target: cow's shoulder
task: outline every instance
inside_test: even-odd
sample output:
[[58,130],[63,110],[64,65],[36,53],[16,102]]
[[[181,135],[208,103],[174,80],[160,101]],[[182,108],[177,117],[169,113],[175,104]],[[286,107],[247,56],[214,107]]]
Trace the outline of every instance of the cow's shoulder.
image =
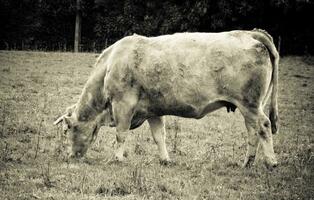
[[111,70],[118,70],[120,74],[121,73],[126,73],[125,69],[126,70],[129,70],[135,67],[135,66],[139,66],[143,59],[148,48],[149,37],[141,36],[142,35],[132,34],[134,35],[127,36],[121,39],[115,43],[110,60],[110,66]]
[[118,41],[117,42],[115,46],[116,46],[116,48],[124,49],[128,49],[133,48],[138,44],[145,42],[145,41],[149,38],[141,35],[135,34],[134,34],[133,35],[127,36],[123,38]]
[[145,49],[144,48],[146,41],[147,43],[148,37],[143,36],[135,34],[132,35],[128,36],[127,36],[121,39],[114,44],[114,48],[112,52],[111,59],[113,65],[118,64],[124,62],[128,62],[129,66],[134,60],[141,49]]

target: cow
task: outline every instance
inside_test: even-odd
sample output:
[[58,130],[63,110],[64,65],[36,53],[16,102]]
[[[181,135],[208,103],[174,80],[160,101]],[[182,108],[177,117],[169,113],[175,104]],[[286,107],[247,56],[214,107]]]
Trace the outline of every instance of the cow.
[[[278,131],[278,117],[277,94],[279,55],[271,37],[265,30],[257,29],[248,31],[239,30],[217,33],[179,33],[154,37],[147,37],[135,34],[121,39],[103,51],[97,59],[94,69],[83,89],[77,103],[67,109],[66,113],[57,119],[53,124],[63,123],[71,142],[71,157],[78,158],[82,157],[95,139],[101,126],[108,126],[115,127],[117,133],[116,138],[118,146],[115,155],[117,160],[121,161],[125,160],[124,151],[125,141],[129,130],[135,129],[147,121],[159,151],[161,163],[171,163],[165,143],[166,136],[164,116],[170,115],[188,118],[200,119],[209,113],[221,108],[226,107],[228,111],[233,111],[237,108],[243,115],[248,134],[247,141],[247,150],[243,166],[250,167],[254,162],[258,144],[262,148],[267,166],[272,168],[277,166],[277,160],[274,152],[272,135]],[[263,111],[266,103],[271,95],[269,118]]]

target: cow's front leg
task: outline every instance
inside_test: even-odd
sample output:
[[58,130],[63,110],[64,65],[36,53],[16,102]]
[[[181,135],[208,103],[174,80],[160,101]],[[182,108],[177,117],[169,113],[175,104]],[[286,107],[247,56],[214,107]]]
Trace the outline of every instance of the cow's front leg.
[[127,92],[124,97],[118,101],[113,101],[112,106],[113,111],[113,115],[115,122],[117,134],[116,136],[118,147],[115,156],[118,161],[123,161],[125,157],[125,142],[127,138],[128,134],[128,130],[130,129],[131,123],[132,118],[134,114],[134,108],[136,104],[137,100],[135,97],[130,94],[127,95]]
[[171,161],[168,154],[165,141],[166,137],[166,133],[165,128],[164,121],[162,117],[154,117],[149,119],[148,118],[148,123],[149,123],[153,138],[156,143],[157,144],[160,156],[160,160],[161,164],[169,164]]
[[126,132],[117,132],[116,138],[117,144],[117,149],[115,153],[115,159],[122,162],[125,159],[126,155],[125,146],[125,142],[127,138],[128,132],[124,131]]

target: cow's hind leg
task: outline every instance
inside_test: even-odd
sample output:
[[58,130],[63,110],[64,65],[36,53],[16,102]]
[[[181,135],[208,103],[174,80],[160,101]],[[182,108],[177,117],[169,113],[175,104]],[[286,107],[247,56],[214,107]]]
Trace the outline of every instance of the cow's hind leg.
[[258,131],[259,139],[260,146],[261,146],[265,156],[266,166],[269,168],[273,168],[277,166],[278,164],[274,151],[273,144],[272,132],[271,127],[271,123],[269,119],[262,110],[261,108],[258,116],[259,122],[259,127]]
[[248,135],[247,152],[244,164],[245,167],[248,167],[252,165],[254,161],[257,147],[259,142],[260,146],[261,146],[265,156],[267,167],[272,168],[277,166],[277,162],[273,148],[273,144],[270,119],[269,121],[268,117],[264,113],[261,108],[259,109],[253,109],[242,112],[244,116],[246,125],[248,131]]
[[166,134],[164,122],[162,117],[156,117],[148,119],[148,124],[149,122],[150,127],[154,140],[156,143],[157,144],[160,156],[160,163],[163,164],[167,165],[168,164],[171,162],[166,147],[165,138],[166,140]]
[[253,164],[255,160],[257,148],[258,148],[258,138],[255,132],[255,130],[253,126],[252,125],[253,122],[248,118],[245,118],[245,123],[247,130],[248,134],[247,141],[247,149],[246,156],[244,162],[244,167],[251,167]]
[[124,98],[123,98],[118,101],[113,101],[112,106],[113,112],[113,116],[115,121],[116,129],[117,132],[116,139],[118,146],[116,151],[115,156],[118,161],[123,161],[125,157],[125,142],[128,135],[128,130],[130,129],[131,123],[132,118],[134,114],[134,108],[137,102],[137,100],[135,96],[129,95],[125,95]]

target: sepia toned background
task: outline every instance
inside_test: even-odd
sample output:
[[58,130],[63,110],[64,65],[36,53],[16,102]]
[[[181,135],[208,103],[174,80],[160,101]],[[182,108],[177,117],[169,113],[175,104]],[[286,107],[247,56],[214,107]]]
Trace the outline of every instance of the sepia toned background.
[[[309,0],[277,0],[261,1],[253,0],[227,1],[197,0],[193,1],[121,0],[57,0],[53,1],[37,0],[0,0],[0,199],[211,199],[314,199],[314,135],[313,130],[314,116],[314,56],[314,26],[311,21],[314,8],[314,2]],[[262,154],[258,154],[256,164],[251,168],[245,170],[241,167],[245,153],[245,136],[246,131],[242,117],[238,110],[234,113],[227,113],[225,108],[210,114],[199,120],[179,118],[170,116],[166,116],[167,144],[170,156],[175,162],[169,166],[159,165],[158,150],[151,136],[147,123],[132,132],[127,143],[128,156],[126,161],[122,163],[114,162],[115,132],[114,128],[104,127],[100,130],[97,139],[88,152],[86,158],[78,162],[70,162],[66,157],[65,150],[67,143],[60,127],[52,125],[53,121],[70,105],[76,102],[92,69],[99,52],[122,37],[135,33],[150,36],[180,32],[213,32],[237,29],[252,29],[256,27],[267,30],[274,38],[275,43],[281,54],[279,69],[279,101],[280,131],[274,137],[274,147],[280,165],[272,171],[267,170],[263,163]]]
[[266,30],[274,37],[276,45],[281,44],[280,52],[284,54],[314,54],[314,49],[312,43],[314,43],[314,23],[312,23],[314,7],[314,0],[308,0],[222,0],[218,1],[210,0],[169,0],[165,1],[153,0],[58,0],[51,1],[44,0],[0,0],[0,49],[15,50],[29,50],[70,51],[74,50],[75,25],[76,19],[80,26],[78,34],[80,42],[79,48],[83,51],[99,51],[125,36],[135,33],[147,36],[154,36],[179,32],[214,32],[238,29],[246,29],[261,28]]

